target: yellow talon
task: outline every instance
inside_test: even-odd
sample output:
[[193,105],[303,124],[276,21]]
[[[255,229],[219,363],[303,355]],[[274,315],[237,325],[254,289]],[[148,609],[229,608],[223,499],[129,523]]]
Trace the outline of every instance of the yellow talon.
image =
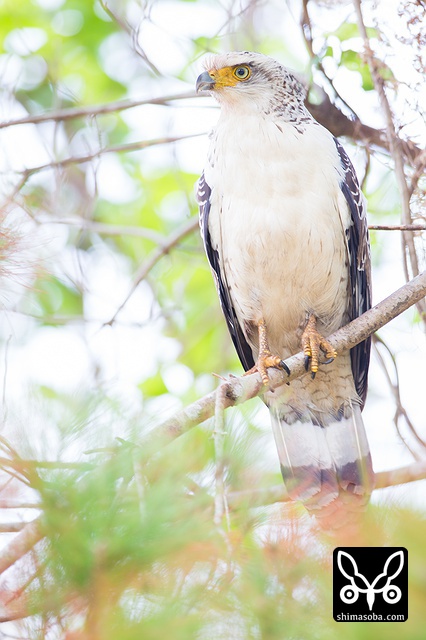
[[307,371],[310,363],[311,375],[314,379],[319,367],[319,355],[321,349],[327,358],[325,364],[332,362],[337,355],[337,353],[330,343],[316,330],[316,319],[314,315],[311,315],[308,320],[306,327],[302,335],[302,348],[305,355],[305,367]]
[[290,370],[283,360],[278,356],[272,354],[269,348],[266,332],[266,326],[264,320],[262,319],[258,322],[259,344],[259,353],[257,361],[254,367],[247,371],[244,375],[248,375],[255,372],[259,372],[261,376],[264,385],[269,387],[269,379],[267,371],[268,368],[273,368],[282,369],[286,371],[289,376],[290,374]]

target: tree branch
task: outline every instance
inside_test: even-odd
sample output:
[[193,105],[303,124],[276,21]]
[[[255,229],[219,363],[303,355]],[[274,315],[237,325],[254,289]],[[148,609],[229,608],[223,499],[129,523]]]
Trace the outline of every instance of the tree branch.
[[144,140],[102,148],[82,156],[72,156],[58,161],[54,161],[26,169],[21,172],[23,177],[23,183],[18,185],[20,190],[28,178],[34,174],[47,169],[61,169],[74,164],[83,164],[98,159],[103,155],[109,153],[116,153],[138,151],[154,146],[173,143],[203,135],[205,133],[197,133],[180,136],[164,137],[148,140]]
[[30,551],[43,537],[40,527],[39,517],[30,523],[26,525],[22,531],[14,537],[12,541],[6,546],[0,550],[0,575]]
[[140,266],[133,279],[133,283],[128,293],[123,301],[119,306],[109,321],[105,322],[105,326],[112,325],[116,319],[117,316],[126,304],[140,283],[146,278],[149,273],[162,257],[166,255],[186,237],[198,227],[199,222],[197,216],[195,216],[177,230],[165,241],[153,250],[151,254],[145,262]]
[[[291,500],[283,484],[279,484],[263,489],[255,489],[228,493],[228,503],[230,508],[234,510],[247,503],[250,507],[264,506],[278,502],[286,502]],[[375,489],[380,489],[426,479],[426,461],[422,461],[396,469],[375,473]]]
[[26,124],[38,124],[50,121],[57,122],[86,117],[90,117],[122,111],[145,105],[160,105],[169,106],[169,103],[173,101],[198,97],[194,90],[184,93],[142,100],[122,100],[100,105],[92,105],[73,108],[60,109],[56,111],[33,115],[26,116],[18,119],[2,122],[0,122],[0,129],[8,127]]
[[[184,93],[140,100],[123,100],[100,105],[93,105],[62,109],[46,113],[29,115],[18,119],[0,122],[0,129],[15,126],[27,124],[38,124],[50,121],[60,122],[79,118],[90,117],[123,111],[141,106],[150,105],[170,106],[170,102],[194,98],[203,98],[193,91],[189,91]],[[354,121],[340,111],[336,105],[332,103],[328,96],[324,95],[321,104],[316,104],[306,101],[306,106],[313,116],[316,119],[336,136],[346,136],[365,143],[374,145],[389,152],[389,144],[384,131],[365,125],[357,117]],[[406,160],[411,165],[423,164],[426,160],[424,150],[417,146],[411,141],[400,140],[400,146]]]
[[[385,83],[380,71],[379,63],[375,57],[370,44],[362,13],[361,0],[353,0],[358,22],[358,26],[364,45],[364,54],[367,61],[376,91],[378,95],[385,119],[388,144],[395,167],[395,174],[401,197],[402,224],[407,225],[412,224],[410,205],[410,193],[404,171],[404,159],[400,140],[396,132],[393,120],[393,116],[385,90]],[[419,265],[413,235],[402,231],[403,263],[407,282],[409,277],[406,254],[407,248],[410,261],[412,275],[416,276],[419,272]],[[421,318],[426,324],[426,304],[418,300],[417,305]]]
[[[426,270],[424,272],[400,288],[361,316],[332,334],[328,339],[338,354],[352,348],[426,296]],[[184,409],[149,432],[146,445],[154,438],[164,441],[170,441],[186,432],[214,415],[216,391],[207,395]],[[260,394],[264,389],[260,375],[256,373],[248,376],[232,377],[222,384],[225,386],[224,404],[225,408],[239,404]],[[305,356],[302,351],[285,361],[291,372],[289,376],[276,370],[270,369],[270,381],[276,387],[288,383],[306,373],[304,365]]]
[[[265,390],[260,375],[256,373],[248,376],[232,377],[221,385],[218,390],[209,394],[181,411],[173,417],[151,430],[139,444],[142,451],[157,450],[159,444],[166,444],[214,415],[220,393],[220,409],[239,404],[260,394]],[[328,339],[338,354],[353,347],[413,305],[426,295],[426,270],[361,316],[332,334]],[[39,519],[35,519],[20,532],[7,547],[0,551],[0,575],[35,546],[42,537],[39,523]],[[376,476],[376,488],[417,480],[426,476],[426,462],[419,462],[411,466],[385,472]],[[289,375],[270,369],[271,383],[276,387],[289,382],[306,373],[304,365],[305,354],[301,352],[285,360],[291,372]],[[272,501],[285,499],[284,486],[258,491],[250,491],[250,501],[260,495],[264,505],[265,495]],[[247,499],[248,493],[238,493],[238,498],[229,496],[230,505],[236,500]]]
[[[318,105],[305,100],[305,105],[313,117],[336,137],[347,137],[371,146],[375,146],[389,153],[391,152],[389,143],[385,131],[371,127],[362,123],[358,118],[353,120],[346,116],[336,105],[332,103],[329,97],[326,94]],[[407,164],[415,167],[418,165],[423,166],[425,159],[425,151],[416,145],[411,141],[398,138],[399,145]]]
[[368,225],[368,230],[387,230],[394,231],[392,230],[407,231],[426,231],[426,225],[412,224],[407,225]]

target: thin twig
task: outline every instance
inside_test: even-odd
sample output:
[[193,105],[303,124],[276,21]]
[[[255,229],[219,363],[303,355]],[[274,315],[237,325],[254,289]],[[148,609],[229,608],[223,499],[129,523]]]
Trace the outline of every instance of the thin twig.
[[[149,228],[133,226],[102,223],[90,220],[86,220],[81,218],[71,219],[54,220],[45,218],[49,224],[57,224],[77,227],[83,232],[91,232],[109,236],[125,236],[140,237],[151,241],[157,244],[164,244],[167,240],[163,235]],[[38,218],[37,221],[42,223],[45,221]]]
[[426,225],[412,224],[407,225],[368,225],[368,229],[371,230],[402,231],[426,231]]
[[[401,142],[396,132],[393,120],[393,116],[385,90],[385,84],[383,78],[380,74],[378,63],[371,48],[370,42],[364,22],[361,4],[361,0],[353,0],[354,7],[357,15],[358,26],[364,45],[364,52],[385,118],[387,135],[390,150],[395,166],[395,173],[400,192],[401,200],[402,224],[411,225],[410,194],[404,170],[404,159],[401,150]],[[413,236],[403,231],[402,235],[403,255],[403,261],[406,280],[409,281],[409,275],[406,256],[406,247],[410,260],[412,275],[416,276],[419,272],[419,265]],[[424,301],[418,301],[417,306],[421,317],[426,324],[426,305]]]
[[9,502],[4,501],[0,501],[0,509],[41,509],[42,507],[41,503],[31,502],[19,502],[7,501]]
[[0,468],[4,470],[10,468],[22,473],[38,468],[43,469],[67,469],[71,470],[75,469],[83,471],[92,470],[96,466],[94,463],[86,462],[45,461],[41,461],[33,459],[9,458],[0,457]]
[[216,396],[215,409],[215,421],[213,435],[215,454],[215,489],[214,512],[214,524],[219,527],[221,526],[224,513],[227,511],[225,489],[224,474],[225,470],[224,451],[225,423],[225,409],[226,385],[221,385],[218,389]]
[[[394,422],[397,433],[402,442],[416,460],[420,460],[421,456],[417,452],[413,450],[404,437],[399,427],[399,420],[401,416],[405,417],[408,426],[419,443],[424,447],[426,446],[419,436],[414,426],[411,422],[405,409],[402,404],[400,394],[399,375],[395,357],[384,341],[376,334],[374,337],[373,344],[375,348],[375,352],[389,386],[391,392],[394,398],[396,409],[395,408]],[[396,381],[394,384],[385,361],[377,345],[382,345],[384,349],[388,352],[394,367]]]
[[65,121],[78,118],[90,117],[122,111],[145,105],[160,105],[169,106],[169,102],[185,99],[198,97],[195,90],[179,94],[173,94],[156,98],[152,98],[141,100],[122,100],[100,105],[92,105],[80,107],[62,109],[52,112],[48,112],[36,115],[31,115],[10,121],[0,122],[0,129],[8,127],[26,124],[37,124],[49,121]]
[[28,523],[20,521],[17,521],[13,522],[0,522],[0,533],[14,533],[19,532],[26,527]]
[[[98,159],[103,155],[110,153],[116,153],[138,151],[155,146],[173,143],[200,136],[205,135],[205,133],[198,133],[180,136],[164,137],[149,140],[145,140],[128,143],[102,148],[82,156],[72,156],[59,161],[54,161],[33,167],[31,167],[21,172],[25,183],[28,178],[34,174],[49,169],[61,169],[74,164],[83,164]],[[24,184],[20,184],[21,189]]]
[[307,48],[312,62],[314,62],[316,67],[319,69],[334,93],[335,97],[347,108],[351,115],[352,120],[359,120],[358,116],[352,108],[337,90],[333,81],[327,74],[321,61],[320,60],[318,55],[314,53],[313,44],[312,25],[309,13],[308,6],[309,0],[303,0],[303,7],[301,17],[301,29],[304,39]]
[[128,293],[123,301],[119,306],[110,320],[104,323],[104,326],[112,325],[115,321],[117,316],[124,307],[138,286],[147,276],[160,259],[166,255],[185,238],[193,232],[198,226],[198,218],[194,217],[176,231],[163,243],[154,249],[149,257],[140,267],[134,276],[132,285]]

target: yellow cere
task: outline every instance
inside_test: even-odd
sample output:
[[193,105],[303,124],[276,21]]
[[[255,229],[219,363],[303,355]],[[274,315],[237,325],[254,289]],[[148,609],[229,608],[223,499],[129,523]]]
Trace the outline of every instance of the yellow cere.
[[215,81],[216,88],[234,86],[238,84],[239,82],[247,80],[251,76],[251,71],[249,67],[245,65],[237,65],[233,66],[225,67],[217,70],[212,70],[208,72],[209,74]]

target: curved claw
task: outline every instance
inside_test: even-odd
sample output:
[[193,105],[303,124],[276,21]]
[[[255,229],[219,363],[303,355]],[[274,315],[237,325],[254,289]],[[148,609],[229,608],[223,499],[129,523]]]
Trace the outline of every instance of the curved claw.
[[309,368],[310,356],[305,356],[304,363],[305,371],[308,371]]
[[280,363],[280,367],[288,374],[286,375],[291,375],[291,372],[289,368],[283,359],[282,361],[281,359]]
[[333,357],[331,357],[327,359],[320,364],[322,364],[326,365],[329,364],[334,361],[335,358]]

